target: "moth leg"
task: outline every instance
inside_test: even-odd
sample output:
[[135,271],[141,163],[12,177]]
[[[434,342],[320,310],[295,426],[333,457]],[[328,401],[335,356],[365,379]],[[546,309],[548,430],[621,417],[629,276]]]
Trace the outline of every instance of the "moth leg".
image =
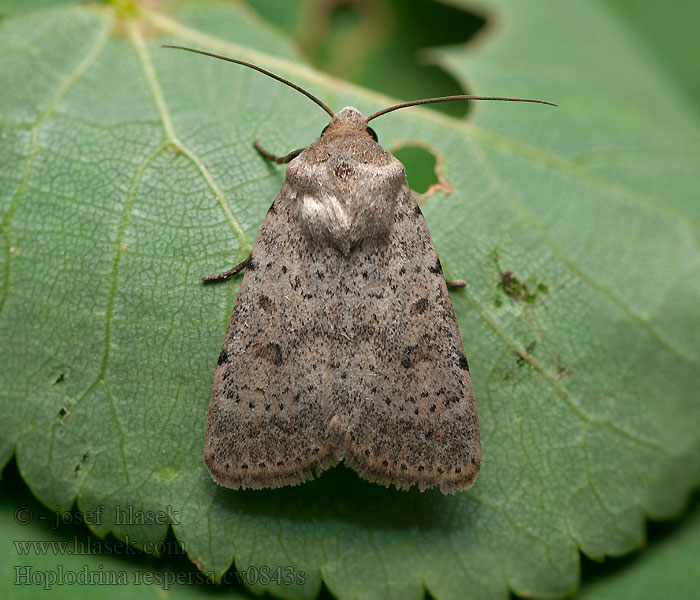
[[467,282],[463,280],[447,280],[446,278],[446,283],[448,288],[463,288],[467,286]]
[[220,281],[238,273],[244,269],[248,266],[252,258],[252,252],[248,257],[241,262],[230,269],[222,273],[216,275],[202,276],[201,279],[204,282]]
[[289,162],[303,152],[305,148],[298,149],[291,152],[285,156],[279,157],[274,155],[263,149],[257,141],[253,141],[253,145],[258,152],[265,158],[269,160],[278,164],[284,164]]

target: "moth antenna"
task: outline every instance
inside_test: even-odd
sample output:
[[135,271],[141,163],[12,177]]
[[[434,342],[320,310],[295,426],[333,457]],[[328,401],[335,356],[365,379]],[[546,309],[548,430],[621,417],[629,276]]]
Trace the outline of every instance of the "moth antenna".
[[534,99],[502,97],[476,96],[472,95],[457,95],[453,96],[449,96],[425,99],[408,102],[399,104],[383,109],[372,114],[366,118],[367,122],[385,114],[399,109],[418,105],[457,100],[493,100],[498,101],[521,102],[537,103],[557,107],[557,104],[547,101]]
[[332,117],[334,116],[334,112],[323,102],[308,91],[288,80],[252,63],[201,50],[182,46],[165,44],[161,47],[168,48],[179,49],[211,57],[245,66],[258,71],[298,91],[306,96],[318,105]]

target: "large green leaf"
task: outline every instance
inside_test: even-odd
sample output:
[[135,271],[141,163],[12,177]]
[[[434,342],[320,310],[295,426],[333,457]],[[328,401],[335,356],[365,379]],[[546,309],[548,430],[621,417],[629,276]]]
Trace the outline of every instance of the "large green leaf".
[[375,127],[385,148],[417,140],[437,152],[454,193],[432,195],[423,208],[447,273],[470,284],[452,297],[469,359],[481,419],[484,461],[476,486],[458,495],[396,491],[365,482],[341,466],[302,486],[262,492],[235,492],[215,486],[201,462],[205,417],[213,372],[238,283],[202,287],[198,276],[224,269],[247,253],[284,176],[252,151],[253,138],[279,154],[313,141],[327,121],[322,111],[284,86],[245,69],[160,48],[160,43],[182,43],[249,59],[297,81],[336,108],[351,104],[367,113],[392,101],[313,71],[301,62],[288,40],[240,8],[217,5],[185,5],[174,13],[88,7],[48,10],[6,18],[0,25],[0,210],[2,214],[0,278],[0,394],[5,417],[0,425],[0,458],[4,464],[15,452],[21,474],[37,497],[48,507],[110,508],[92,530],[128,538],[139,545],[165,538],[167,525],[118,524],[113,507],[156,512],[172,506],[174,533],[200,567],[222,573],[230,566],[289,566],[305,573],[304,585],[255,584],[285,599],[316,596],[322,581],[340,598],[418,598],[426,587],[436,598],[499,598],[508,592],[550,597],[568,593],[577,585],[579,549],[594,557],[624,553],[642,543],[645,516],[667,517],[677,512],[700,477],[699,341],[696,328],[700,269],[696,172],[700,134],[696,115],[619,19],[594,3],[489,1],[493,26],[474,51],[458,47],[442,54],[444,63],[476,93],[541,96],[562,103],[558,110],[528,105],[477,105],[468,123],[416,108],[381,117]]

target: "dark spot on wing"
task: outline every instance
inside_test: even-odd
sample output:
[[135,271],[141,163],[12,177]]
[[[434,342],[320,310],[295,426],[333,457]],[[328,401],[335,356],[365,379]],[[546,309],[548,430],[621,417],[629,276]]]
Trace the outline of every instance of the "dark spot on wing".
[[412,305],[411,312],[414,314],[420,314],[424,313],[427,309],[429,305],[428,299],[426,297],[422,297]]
[[258,303],[261,308],[268,313],[273,312],[273,303],[271,299],[267,296],[263,294],[261,294],[258,299]]
[[402,357],[401,361],[401,365],[405,368],[409,368],[413,365],[414,359],[414,354],[417,347],[416,345],[409,345],[405,350]]
[[283,356],[282,349],[278,343],[275,342],[271,342],[258,348],[256,355],[269,361],[277,366],[281,365],[283,361]]
[[226,350],[222,348],[217,364],[220,365],[228,362],[228,355]]
[[442,274],[442,267],[439,258],[438,258],[434,266],[430,267],[429,269],[431,273],[438,274]]
[[460,397],[456,396],[452,396],[445,398],[443,401],[445,406],[449,408],[450,404],[456,403],[460,402]]

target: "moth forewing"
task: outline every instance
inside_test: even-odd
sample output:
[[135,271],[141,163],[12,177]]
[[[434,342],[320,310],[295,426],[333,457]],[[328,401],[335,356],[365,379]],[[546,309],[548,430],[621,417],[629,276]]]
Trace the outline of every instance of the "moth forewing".
[[299,483],[343,460],[366,479],[403,488],[418,485],[421,490],[437,485],[446,493],[472,485],[479,468],[481,455],[478,421],[467,363],[442,270],[421,211],[410,193],[402,165],[379,145],[367,130],[366,118],[350,106],[336,114],[320,139],[289,162],[284,185],[267,215],[249,261],[222,350],[210,402],[204,459],[214,479],[224,486],[260,488]]

